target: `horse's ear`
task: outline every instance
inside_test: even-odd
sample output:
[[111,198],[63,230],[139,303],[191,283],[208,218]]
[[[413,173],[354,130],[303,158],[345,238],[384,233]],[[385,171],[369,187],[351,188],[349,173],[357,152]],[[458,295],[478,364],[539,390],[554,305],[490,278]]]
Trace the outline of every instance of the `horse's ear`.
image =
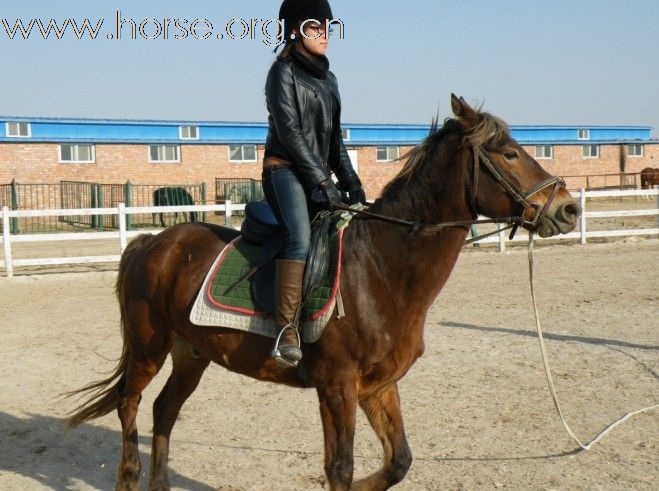
[[466,128],[470,128],[477,124],[480,118],[477,112],[465,101],[463,97],[458,97],[452,93],[451,96],[451,107],[454,114],[460,123]]

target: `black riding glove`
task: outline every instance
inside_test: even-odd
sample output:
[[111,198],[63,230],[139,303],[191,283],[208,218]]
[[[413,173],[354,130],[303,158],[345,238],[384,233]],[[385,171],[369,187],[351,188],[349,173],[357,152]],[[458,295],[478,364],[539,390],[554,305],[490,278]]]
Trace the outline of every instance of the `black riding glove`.
[[320,205],[324,208],[331,210],[338,207],[341,203],[341,193],[330,177],[314,187],[311,192],[311,201],[312,201]]
[[366,204],[366,199],[364,190],[360,182],[356,182],[351,185],[348,189],[349,199],[349,203],[352,205],[359,203]]
[[340,182],[340,189],[348,194],[347,202],[351,205],[359,203],[366,204],[366,199],[362,184],[358,177],[355,175],[354,177],[346,181]]

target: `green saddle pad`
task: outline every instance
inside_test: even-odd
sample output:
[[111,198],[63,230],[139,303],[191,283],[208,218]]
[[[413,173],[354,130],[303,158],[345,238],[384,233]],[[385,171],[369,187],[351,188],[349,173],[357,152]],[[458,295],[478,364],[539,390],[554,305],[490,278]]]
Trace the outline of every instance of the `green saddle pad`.
[[[253,276],[241,281],[228,292],[225,291],[259,261],[262,247],[245,242],[240,235],[226,246],[221,253],[222,257],[211,276],[207,292],[208,300],[218,308],[253,315],[268,315],[261,306],[257,303],[252,291]],[[335,225],[331,225],[329,239],[329,265],[328,272],[321,285],[314,289],[305,301],[301,314],[301,320],[314,319],[321,316],[332,303],[336,295],[339,283],[343,228],[337,230]],[[264,287],[274,288],[274,268],[271,264],[263,267],[271,270],[273,282],[264,283]]]

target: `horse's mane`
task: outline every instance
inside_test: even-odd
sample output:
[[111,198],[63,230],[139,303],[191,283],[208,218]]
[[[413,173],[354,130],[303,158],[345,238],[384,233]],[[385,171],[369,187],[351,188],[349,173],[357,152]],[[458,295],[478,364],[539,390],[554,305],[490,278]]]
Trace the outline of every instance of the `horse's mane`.
[[408,182],[421,166],[438,154],[434,150],[436,146],[448,133],[460,133],[463,138],[462,144],[467,144],[473,146],[485,146],[511,138],[509,127],[505,121],[487,112],[481,112],[479,107],[477,111],[480,120],[469,132],[464,132],[462,125],[454,118],[446,118],[442,126],[438,126],[438,117],[437,113],[432,119],[428,135],[417,145],[393,161],[402,161],[407,159],[401,170],[382,190],[382,194],[397,183]]

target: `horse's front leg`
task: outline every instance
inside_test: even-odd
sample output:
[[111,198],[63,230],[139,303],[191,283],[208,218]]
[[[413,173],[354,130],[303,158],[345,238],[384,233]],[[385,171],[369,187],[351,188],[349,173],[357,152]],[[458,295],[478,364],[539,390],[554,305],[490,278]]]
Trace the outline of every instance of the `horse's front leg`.
[[320,412],[324,431],[325,453],[325,470],[331,490],[336,491],[350,490],[353,476],[353,451],[355,427],[357,400],[357,391],[354,377],[346,377],[340,380],[336,378],[330,383],[317,388],[320,405]]
[[360,405],[366,414],[372,427],[383,445],[384,453],[384,466],[377,472],[370,476],[354,483],[353,490],[386,490],[402,480],[411,466],[412,455],[405,436],[403,421],[400,409],[400,401],[396,382],[384,388],[361,399]]

